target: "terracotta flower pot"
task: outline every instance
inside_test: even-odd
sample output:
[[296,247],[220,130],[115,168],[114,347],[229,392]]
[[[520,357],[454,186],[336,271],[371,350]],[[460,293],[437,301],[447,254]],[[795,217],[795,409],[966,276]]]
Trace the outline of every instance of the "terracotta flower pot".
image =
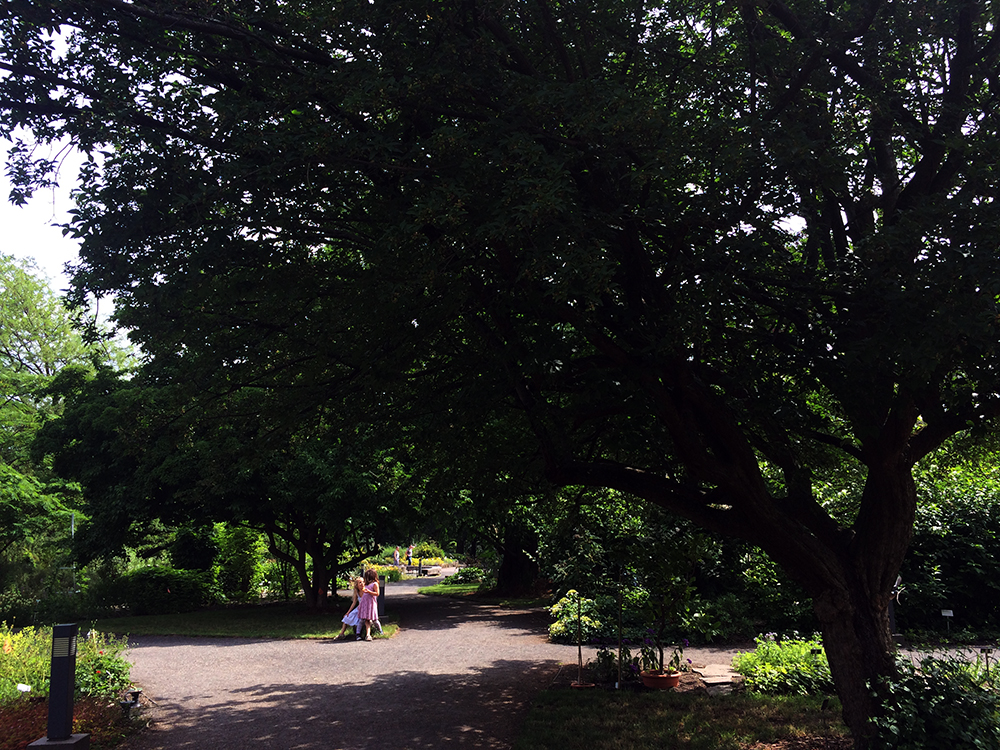
[[677,687],[680,679],[680,672],[675,672],[661,673],[651,670],[640,672],[640,676],[643,683],[646,687],[658,689],[665,689]]

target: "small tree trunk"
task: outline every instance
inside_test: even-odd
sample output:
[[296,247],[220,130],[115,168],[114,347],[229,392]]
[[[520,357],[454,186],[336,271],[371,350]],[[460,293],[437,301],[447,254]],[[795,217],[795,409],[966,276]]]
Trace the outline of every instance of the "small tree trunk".
[[577,610],[577,631],[578,653],[578,677],[577,684],[582,684],[582,667],[583,663],[582,656],[582,595],[578,593]]

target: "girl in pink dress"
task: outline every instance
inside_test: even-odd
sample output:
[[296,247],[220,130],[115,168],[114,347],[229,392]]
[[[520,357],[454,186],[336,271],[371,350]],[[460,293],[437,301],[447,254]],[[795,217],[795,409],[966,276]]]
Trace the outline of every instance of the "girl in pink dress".
[[374,568],[368,568],[364,574],[364,585],[358,609],[358,617],[365,625],[365,641],[372,641],[370,633],[372,622],[378,620],[377,607],[377,598],[379,594],[378,573]]

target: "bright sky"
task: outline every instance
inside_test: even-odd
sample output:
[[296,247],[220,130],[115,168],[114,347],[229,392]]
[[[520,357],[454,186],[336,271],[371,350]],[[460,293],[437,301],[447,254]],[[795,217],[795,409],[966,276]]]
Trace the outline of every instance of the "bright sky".
[[[61,229],[52,225],[67,221],[67,212],[72,206],[69,194],[77,175],[77,164],[68,159],[62,168],[59,188],[36,193],[25,207],[14,207],[8,200],[10,186],[5,169],[0,174],[0,254],[9,255],[24,259],[33,259],[43,275],[48,278],[54,290],[60,292],[69,286],[68,276],[64,271],[65,264],[77,261],[79,242],[63,236]],[[0,164],[6,166],[6,153],[10,143],[0,140]]]

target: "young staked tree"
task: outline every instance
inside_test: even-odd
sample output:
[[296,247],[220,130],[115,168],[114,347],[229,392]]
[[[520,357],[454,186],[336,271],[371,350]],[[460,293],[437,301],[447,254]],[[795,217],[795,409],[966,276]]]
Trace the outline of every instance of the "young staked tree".
[[[77,289],[115,295],[119,319],[152,357],[272,389],[291,405],[356,388],[355,407],[396,420],[432,407],[453,425],[516,413],[533,433],[551,481],[616,488],[761,547],[812,595],[846,720],[861,748],[876,704],[867,687],[895,671],[886,608],[911,532],[917,500],[911,468],[952,434],[979,428],[997,415],[998,213],[997,7],[987,0],[727,3],[674,0],[569,2],[263,0],[247,3],[62,0],[7,3],[0,19],[0,132],[23,128],[42,141],[66,137],[90,154],[70,229],[83,241]],[[818,503],[813,482],[828,464],[856,462],[862,485],[856,517],[839,523]],[[8,168],[22,196],[46,176],[25,145]]]

